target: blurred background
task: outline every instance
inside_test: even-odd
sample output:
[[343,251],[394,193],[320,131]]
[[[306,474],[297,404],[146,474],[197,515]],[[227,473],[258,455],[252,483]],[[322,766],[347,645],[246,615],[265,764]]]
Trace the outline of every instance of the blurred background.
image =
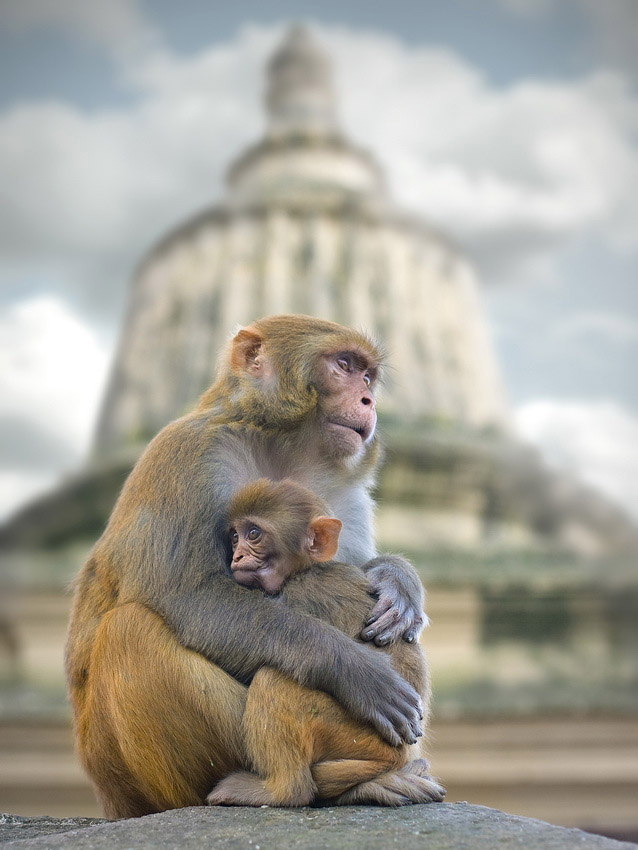
[[0,810],[22,814],[99,815],[89,786],[74,761],[62,669],[69,583],[104,524],[118,489],[148,439],[168,421],[184,412],[211,380],[218,352],[236,325],[273,312],[305,312],[368,329],[385,343],[391,366],[379,406],[388,459],[378,485],[378,544],[411,556],[426,583],[431,626],[422,637],[433,667],[435,699],[431,757],[449,797],[638,841],[638,570],[638,384],[633,374],[638,360],[638,6],[631,0],[457,0],[391,4],[280,2],[223,4],[130,0],[91,5],[74,0],[0,0],[0,257],[2,369],[0,376],[0,548]]

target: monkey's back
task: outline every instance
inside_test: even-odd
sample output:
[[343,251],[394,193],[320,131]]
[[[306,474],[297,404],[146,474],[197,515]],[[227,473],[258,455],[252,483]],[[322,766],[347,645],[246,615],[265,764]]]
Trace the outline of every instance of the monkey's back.
[[429,686],[427,666],[425,656],[418,642],[408,643],[400,639],[387,647],[377,647],[372,643],[363,642],[359,637],[366,619],[375,603],[375,599],[369,594],[369,583],[362,569],[352,565],[335,562],[312,565],[309,569],[294,576],[284,585],[280,597],[287,606],[301,613],[307,614],[329,623],[354,639],[377,651],[390,654],[395,669],[422,695],[425,706],[429,700]]

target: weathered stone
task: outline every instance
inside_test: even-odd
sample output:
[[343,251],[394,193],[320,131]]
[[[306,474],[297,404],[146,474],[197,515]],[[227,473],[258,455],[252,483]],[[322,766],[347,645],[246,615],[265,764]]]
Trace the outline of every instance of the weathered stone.
[[394,808],[360,807],[283,809],[221,808],[193,808],[170,811],[137,819],[109,822],[84,819],[59,821],[43,818],[0,817],[0,840],[10,847],[61,848],[93,850],[127,848],[179,848],[185,850],[205,847],[218,849],[275,850],[290,848],[297,850],[347,850],[351,848],[417,850],[507,850],[512,847],[530,850],[556,850],[634,848],[638,846],[548,824],[540,821],[512,816],[493,809],[460,803]]
[[47,816],[35,817],[23,817],[19,815],[5,814],[0,814],[0,844],[17,841],[23,841],[49,835],[74,833],[78,830],[107,822],[102,819],[92,818],[68,818],[58,819]]

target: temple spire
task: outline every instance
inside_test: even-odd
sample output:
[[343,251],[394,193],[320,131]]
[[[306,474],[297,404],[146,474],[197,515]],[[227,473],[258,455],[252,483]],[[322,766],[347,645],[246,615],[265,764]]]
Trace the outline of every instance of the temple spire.
[[329,57],[316,43],[308,29],[300,24],[295,24],[290,28],[278,50],[274,54],[268,65],[268,75],[265,101],[268,119],[268,136],[277,137],[296,134],[331,135],[337,131],[335,96],[332,81],[332,72]]

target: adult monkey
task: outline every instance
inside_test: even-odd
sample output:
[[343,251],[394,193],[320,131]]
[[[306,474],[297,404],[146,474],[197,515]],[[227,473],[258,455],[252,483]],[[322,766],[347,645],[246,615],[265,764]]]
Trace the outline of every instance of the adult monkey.
[[232,341],[217,380],[192,413],[166,427],[148,446],[125,485],[106,528],[77,580],[67,648],[67,669],[78,750],[108,817],[130,817],[203,802],[214,783],[245,763],[240,725],[249,680],[263,665],[276,669],[303,685],[329,693],[357,720],[370,723],[389,744],[414,743],[420,732],[421,705],[417,692],[394,671],[386,657],[356,643],[335,628],[238,586],[229,575],[230,552],[226,533],[226,509],[234,490],[257,478],[293,478],[321,496],[344,525],[338,559],[364,566],[378,598],[362,636],[382,644],[398,639],[415,640],[422,623],[422,587],[410,564],[395,556],[375,557],[372,535],[370,486],[379,455],[372,388],[379,368],[379,351],[363,336],[333,323],[300,316],[281,316],[261,320],[239,331]]

